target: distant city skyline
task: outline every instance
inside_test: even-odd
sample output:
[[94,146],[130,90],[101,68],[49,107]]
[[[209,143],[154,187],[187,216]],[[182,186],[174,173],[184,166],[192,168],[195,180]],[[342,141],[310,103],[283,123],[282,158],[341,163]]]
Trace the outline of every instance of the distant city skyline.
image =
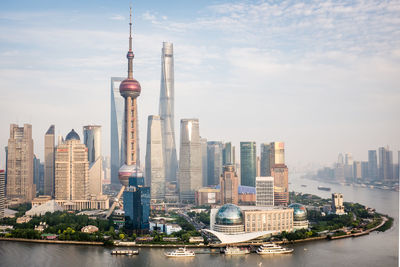
[[[397,162],[400,128],[398,121],[400,95],[398,89],[400,64],[398,8],[398,2],[373,3],[349,3],[345,1],[318,3],[295,3],[233,2],[165,3],[158,1],[152,3],[134,2],[134,47],[135,55],[134,72],[143,89],[139,104],[140,146],[145,148],[147,116],[158,112],[160,68],[160,47],[163,41],[174,42],[175,84],[175,129],[179,129],[180,118],[197,117],[202,123],[200,135],[208,140],[229,141],[238,148],[240,140],[253,140],[258,144],[282,139],[286,145],[286,162],[289,167],[308,163],[327,164],[333,161],[340,151],[350,151],[357,160],[368,160],[366,150],[388,146],[394,151],[393,161]],[[88,124],[102,125],[103,156],[110,155],[110,77],[125,77],[126,27],[129,3],[116,3],[111,6],[105,1],[99,1],[96,5],[75,1],[59,3],[19,1],[4,1],[0,3],[1,32],[0,61],[0,77],[2,100],[0,124],[4,126],[0,134],[0,170],[5,168],[4,148],[7,144],[9,124],[31,123],[35,155],[44,161],[44,143],[43,134],[52,123],[56,126],[55,136],[65,136],[71,128],[79,129]],[[177,150],[180,140],[176,138]]]

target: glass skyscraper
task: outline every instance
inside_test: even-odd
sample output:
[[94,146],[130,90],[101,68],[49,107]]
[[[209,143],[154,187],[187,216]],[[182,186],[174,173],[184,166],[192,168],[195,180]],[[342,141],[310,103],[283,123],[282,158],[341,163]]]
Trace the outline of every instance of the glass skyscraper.
[[271,166],[270,162],[271,156],[271,147],[269,143],[262,143],[260,147],[260,176],[265,177],[271,176]]
[[93,125],[83,126],[84,143],[88,149],[88,158],[89,164],[90,164],[94,163],[97,159],[101,158],[101,126]]
[[240,161],[241,181],[241,185],[250,186],[255,187],[256,169],[256,142],[240,142]]
[[222,142],[216,141],[210,141],[208,142],[207,143],[207,185],[215,185],[219,184],[220,177],[222,173],[223,159],[222,155],[223,153],[223,146]]
[[176,181],[177,163],[177,157],[175,141],[174,120],[174,70],[173,47],[173,43],[163,42],[161,61],[161,80],[160,93],[159,114],[162,120],[162,132],[164,151],[166,177],[167,181]]
[[120,184],[118,177],[119,168],[123,165],[125,161],[123,136],[124,130],[124,98],[120,95],[119,88],[120,83],[126,78],[120,77],[111,77],[111,120],[110,124],[111,132],[111,159],[110,157],[111,165],[111,183],[118,185]]

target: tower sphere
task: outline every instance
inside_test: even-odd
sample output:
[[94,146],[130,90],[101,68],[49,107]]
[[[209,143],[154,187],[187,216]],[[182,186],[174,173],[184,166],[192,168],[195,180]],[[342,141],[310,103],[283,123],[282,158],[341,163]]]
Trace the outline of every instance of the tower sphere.
[[136,79],[132,78],[128,78],[121,82],[119,89],[120,90],[120,94],[124,97],[130,97],[128,96],[135,98],[139,96],[141,91],[141,87],[139,82]]
[[121,184],[125,186],[128,186],[130,176],[131,177],[143,177],[143,174],[139,167],[136,165],[128,165],[124,164],[119,170],[118,177]]

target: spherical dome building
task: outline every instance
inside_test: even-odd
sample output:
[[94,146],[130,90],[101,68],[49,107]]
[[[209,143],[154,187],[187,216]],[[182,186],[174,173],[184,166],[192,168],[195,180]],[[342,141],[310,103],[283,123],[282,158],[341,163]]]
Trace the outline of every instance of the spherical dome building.
[[74,130],[73,128],[67,135],[65,141],[74,140],[80,141],[80,137],[79,136]]
[[293,225],[294,229],[304,229],[308,228],[307,213],[307,211],[304,205],[297,203],[293,203],[292,205],[291,203],[288,207],[293,209]]
[[121,82],[119,89],[120,90],[120,94],[124,97],[130,97],[135,98],[139,96],[141,91],[141,87],[139,82],[136,79],[132,78],[128,78]]
[[237,233],[244,232],[244,220],[242,210],[237,206],[233,204],[226,204],[219,208],[216,214],[215,218],[215,222],[214,229],[216,231],[225,233],[229,234],[233,234]]
[[128,186],[130,177],[139,177],[139,178],[143,177],[143,173],[137,165],[128,165],[124,164],[119,170],[118,176],[119,178],[120,183],[125,186]]

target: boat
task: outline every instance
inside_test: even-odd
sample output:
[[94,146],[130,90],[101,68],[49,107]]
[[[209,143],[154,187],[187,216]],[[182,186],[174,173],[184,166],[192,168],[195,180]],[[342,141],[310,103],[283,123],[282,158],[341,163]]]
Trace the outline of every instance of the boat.
[[318,186],[318,190],[331,191],[331,188],[329,187],[322,186]]
[[268,244],[264,244],[257,249],[256,252],[256,253],[261,255],[274,254],[284,254],[291,253],[295,250],[290,248],[285,248],[273,243],[266,243]]
[[114,250],[110,252],[112,253],[110,254],[115,255],[127,255],[129,256],[134,255],[138,255],[139,253],[139,251],[137,250]]
[[225,254],[228,255],[240,255],[249,254],[250,252],[251,251],[247,248],[231,247],[228,246],[224,251]]
[[180,248],[176,250],[164,253],[165,256],[168,257],[194,257],[195,255],[194,251],[190,250],[188,250],[185,248]]

